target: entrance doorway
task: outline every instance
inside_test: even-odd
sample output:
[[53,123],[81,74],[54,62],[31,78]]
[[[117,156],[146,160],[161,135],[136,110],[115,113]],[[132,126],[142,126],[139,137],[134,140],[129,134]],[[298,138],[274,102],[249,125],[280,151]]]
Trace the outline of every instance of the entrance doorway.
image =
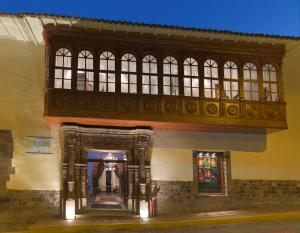
[[127,155],[126,151],[100,150],[89,150],[87,153],[87,168],[88,208],[91,209],[96,209],[119,210],[126,209],[127,205],[125,198],[127,193],[127,183],[126,185],[127,177]]

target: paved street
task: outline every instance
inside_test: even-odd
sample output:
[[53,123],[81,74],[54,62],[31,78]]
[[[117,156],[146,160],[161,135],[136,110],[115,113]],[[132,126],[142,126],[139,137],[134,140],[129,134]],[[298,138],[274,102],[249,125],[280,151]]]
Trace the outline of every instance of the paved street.
[[259,222],[243,223],[239,223],[221,224],[204,226],[194,227],[183,228],[167,229],[153,230],[131,231],[122,231],[122,233],[134,233],[132,232],[139,233],[300,233],[300,221],[294,221],[274,222]]

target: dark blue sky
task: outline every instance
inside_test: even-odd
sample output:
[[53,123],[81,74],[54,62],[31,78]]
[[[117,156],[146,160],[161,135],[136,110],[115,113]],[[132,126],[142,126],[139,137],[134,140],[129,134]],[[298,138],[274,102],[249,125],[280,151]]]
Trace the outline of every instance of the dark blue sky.
[[137,22],[173,25],[180,26],[229,30],[243,32],[300,36],[300,0],[188,0],[105,0],[13,0],[0,0],[0,12],[4,12],[17,13],[26,12],[58,14],[91,18],[99,18],[115,20],[123,20]]

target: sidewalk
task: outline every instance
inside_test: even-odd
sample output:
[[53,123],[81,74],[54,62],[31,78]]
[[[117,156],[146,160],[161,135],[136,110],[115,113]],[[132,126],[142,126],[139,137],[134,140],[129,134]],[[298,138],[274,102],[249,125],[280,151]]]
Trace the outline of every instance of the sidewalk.
[[178,215],[168,215],[160,216],[144,220],[132,217],[125,217],[121,218],[113,217],[102,217],[83,219],[83,218],[72,221],[57,219],[42,220],[29,227],[27,233],[39,233],[43,232],[48,233],[69,233],[109,231],[121,231],[150,229],[167,228],[175,228],[202,225],[213,224],[236,223],[246,222],[271,221],[300,220],[300,209],[250,209],[248,210],[238,210],[192,214]]

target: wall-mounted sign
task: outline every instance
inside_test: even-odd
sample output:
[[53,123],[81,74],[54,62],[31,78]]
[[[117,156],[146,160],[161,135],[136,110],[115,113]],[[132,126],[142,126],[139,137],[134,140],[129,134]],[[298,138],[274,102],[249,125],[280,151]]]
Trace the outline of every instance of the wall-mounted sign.
[[50,148],[51,144],[51,139],[52,138],[48,137],[29,136],[27,138],[27,146],[26,153],[33,153],[50,154],[51,152]]

